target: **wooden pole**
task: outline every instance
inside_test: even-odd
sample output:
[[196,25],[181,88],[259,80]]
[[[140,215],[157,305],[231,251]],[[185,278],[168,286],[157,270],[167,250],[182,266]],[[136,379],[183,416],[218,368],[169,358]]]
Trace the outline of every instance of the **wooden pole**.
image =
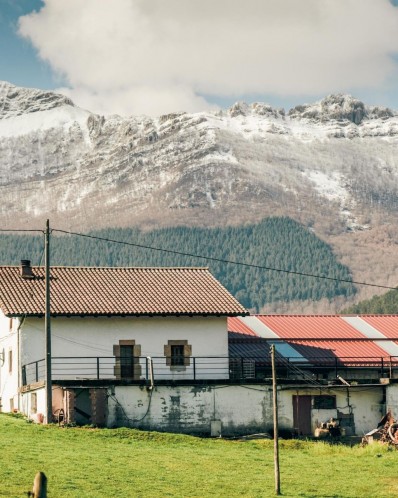
[[51,333],[50,310],[50,229],[49,220],[47,220],[45,234],[45,350],[46,372],[46,423],[48,424],[52,422],[52,389],[51,360]]
[[29,496],[35,498],[47,498],[47,478],[43,472],[38,472],[35,477],[34,479],[33,488],[31,492],[29,490],[28,495]]
[[280,496],[280,480],[279,457],[278,432],[278,419],[277,396],[276,369],[275,368],[275,345],[272,345],[270,350],[271,354],[272,370],[273,399],[273,403],[274,439],[274,464],[275,486],[275,494]]

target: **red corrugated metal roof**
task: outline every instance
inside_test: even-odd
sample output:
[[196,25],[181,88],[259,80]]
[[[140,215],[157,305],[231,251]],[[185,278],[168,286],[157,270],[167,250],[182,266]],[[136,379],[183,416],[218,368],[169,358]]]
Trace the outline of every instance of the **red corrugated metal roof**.
[[[329,358],[332,352],[334,357],[342,358],[358,357],[363,358],[384,357],[388,355],[385,351],[375,344],[369,341],[348,342],[332,340],[338,338],[365,339],[364,335],[346,322],[339,316],[259,316],[258,318],[269,327],[280,337],[284,339],[302,338],[311,339],[319,339],[312,341],[297,341],[293,340],[287,341],[306,358],[326,355]],[[318,340],[326,338],[331,340],[321,341]]]
[[228,318],[228,331],[230,332],[234,332],[238,334],[240,334],[257,337],[257,334],[249,327],[243,322],[237,318]]
[[[56,315],[212,315],[232,316],[249,314],[243,307],[211,274],[207,268],[122,268],[74,267],[51,267],[51,314]],[[43,267],[33,267],[34,279],[25,279],[20,276],[20,267],[0,266],[0,309],[8,316],[27,316],[44,315],[45,284]]]
[[[388,338],[398,338],[398,315],[361,315],[361,318]],[[397,343],[398,341],[393,341]]]
[[[377,359],[390,356],[384,350],[372,341],[360,341],[366,338],[362,333],[346,322],[340,316],[308,315],[256,315],[256,318],[307,359],[316,358],[362,358]],[[344,338],[355,339],[348,342],[336,340]],[[398,327],[398,316],[395,321]],[[245,322],[244,318],[237,322]],[[250,329],[257,337],[257,333]],[[307,339],[301,341],[298,339]]]

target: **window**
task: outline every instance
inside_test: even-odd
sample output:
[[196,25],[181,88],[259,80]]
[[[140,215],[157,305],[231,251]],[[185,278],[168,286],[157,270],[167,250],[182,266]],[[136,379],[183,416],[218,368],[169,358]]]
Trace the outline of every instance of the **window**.
[[12,373],[13,362],[13,358],[12,351],[11,348],[8,353],[8,359],[9,369],[9,373]]
[[171,345],[171,366],[184,366],[184,345]]
[[336,397],[331,395],[321,395],[317,396],[313,396],[313,409],[336,409]]
[[121,378],[134,378],[134,345],[120,345],[120,360]]
[[139,358],[141,354],[141,346],[135,344],[135,340],[120,340],[118,345],[113,345],[113,351],[115,358],[114,374],[117,379],[132,380],[140,378],[141,372],[141,367],[139,362]]
[[172,367],[170,368],[182,369],[185,367],[190,365],[190,358],[192,355],[192,346],[188,344],[188,340],[169,340],[167,345],[164,346],[164,354],[166,357],[166,365]]
[[37,393],[31,393],[30,397],[31,401],[31,412],[32,414],[36,414],[37,412]]

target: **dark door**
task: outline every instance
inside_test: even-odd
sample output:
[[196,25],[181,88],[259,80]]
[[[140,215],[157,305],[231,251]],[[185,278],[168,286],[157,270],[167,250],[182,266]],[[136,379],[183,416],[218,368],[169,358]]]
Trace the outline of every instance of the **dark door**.
[[311,395],[293,395],[293,418],[294,428],[296,432],[300,435],[312,435],[311,420]]
[[130,379],[134,378],[134,345],[120,345],[120,374],[122,379]]

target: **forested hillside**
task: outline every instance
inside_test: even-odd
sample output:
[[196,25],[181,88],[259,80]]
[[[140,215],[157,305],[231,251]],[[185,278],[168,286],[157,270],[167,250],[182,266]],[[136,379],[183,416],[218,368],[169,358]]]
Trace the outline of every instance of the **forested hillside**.
[[[207,229],[182,227],[161,229],[145,232],[138,229],[107,229],[90,233],[92,235],[137,244],[226,260],[235,261],[271,268],[351,280],[349,269],[338,262],[329,246],[300,224],[288,218],[267,218],[260,223],[246,226]],[[266,304],[278,301],[331,299],[336,296],[349,296],[356,292],[352,284],[289,274],[285,272],[254,268],[173,254],[165,252],[102,241],[74,235],[62,235],[54,231],[51,240],[51,265],[124,266],[209,266],[214,275],[248,308],[258,311]],[[20,259],[30,259],[33,265],[43,264],[43,236],[13,235],[1,235],[1,264],[19,264]]]
[[375,296],[368,300],[363,301],[348,308],[343,311],[343,313],[354,314],[398,314],[398,289],[391,290],[384,294],[379,296]]

